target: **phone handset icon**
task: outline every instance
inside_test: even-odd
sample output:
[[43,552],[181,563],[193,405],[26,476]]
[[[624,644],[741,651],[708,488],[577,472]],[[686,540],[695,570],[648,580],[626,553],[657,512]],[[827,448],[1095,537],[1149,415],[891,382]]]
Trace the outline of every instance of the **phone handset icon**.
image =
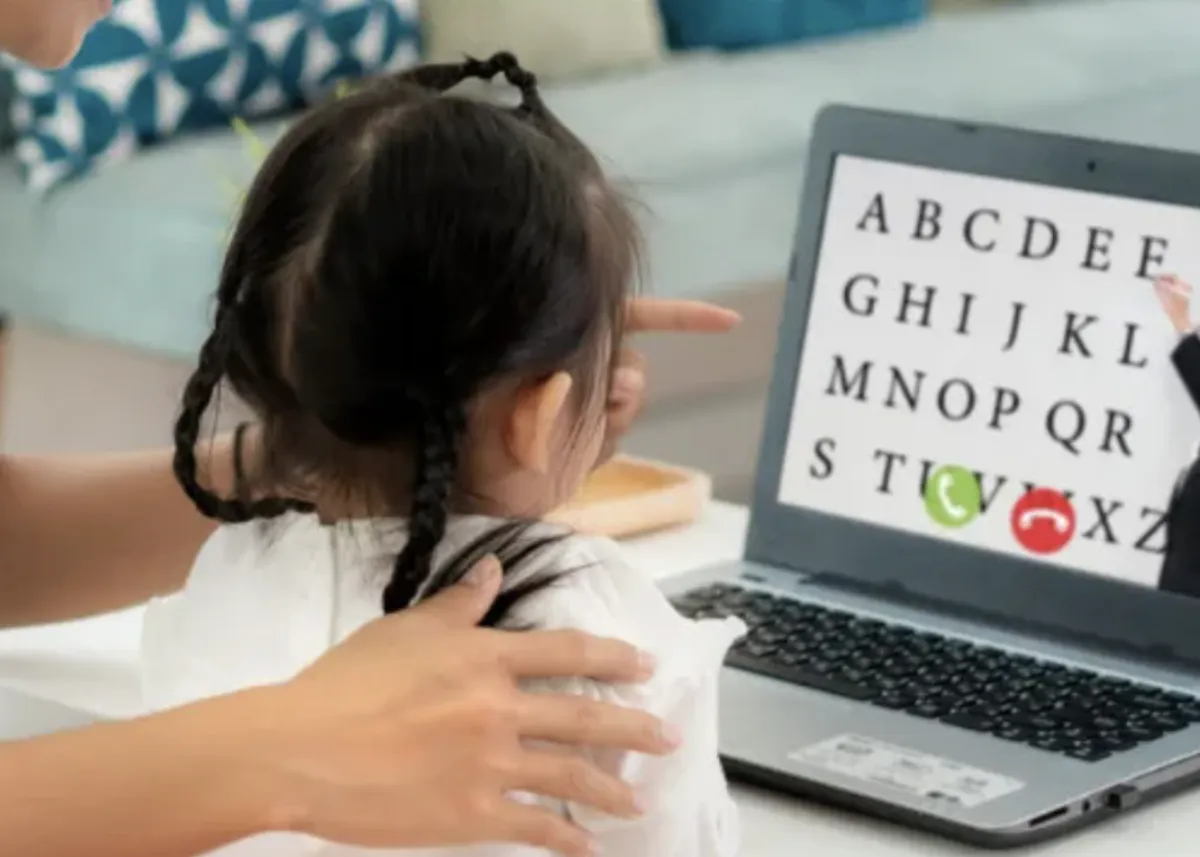
[[953,474],[945,472],[939,475],[937,486],[938,497],[946,514],[956,521],[960,521],[967,517],[969,510],[965,507],[955,502],[951,495],[955,480]]
[[1035,488],[1030,490],[1014,503],[1010,516],[1010,525],[1015,540],[1026,550],[1039,555],[1051,555],[1065,548],[1075,535],[1076,525],[1076,514],[1067,494],[1049,488]]
[[1058,533],[1066,533],[1072,528],[1072,522],[1068,516],[1057,510],[1048,508],[1030,508],[1019,514],[1018,527],[1023,530],[1030,529],[1037,520],[1046,520],[1050,521]]
[[977,477],[970,471],[958,465],[944,465],[930,475],[923,487],[923,498],[926,512],[936,525],[953,529],[958,529],[971,523],[981,513],[982,503]]

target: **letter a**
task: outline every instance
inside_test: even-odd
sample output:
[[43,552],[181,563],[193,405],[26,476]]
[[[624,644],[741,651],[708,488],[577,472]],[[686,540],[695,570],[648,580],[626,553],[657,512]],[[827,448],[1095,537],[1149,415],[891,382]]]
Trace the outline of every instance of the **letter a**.
[[882,234],[888,234],[888,228],[886,222],[883,194],[879,192],[873,197],[870,205],[865,213],[856,226],[857,231],[867,231],[869,222],[873,220],[877,222],[877,227],[872,230]]

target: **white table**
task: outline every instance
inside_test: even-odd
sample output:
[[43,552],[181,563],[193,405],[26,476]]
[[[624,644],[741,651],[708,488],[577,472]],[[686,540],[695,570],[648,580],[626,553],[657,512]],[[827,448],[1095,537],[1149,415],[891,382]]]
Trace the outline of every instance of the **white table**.
[[[30,696],[60,700],[103,716],[118,716],[136,711],[136,660],[140,611],[134,610],[95,619],[45,628],[0,633],[0,736],[30,732],[28,719],[46,715]],[[741,857],[781,857],[794,854],[846,857],[926,857],[980,855],[979,851],[854,815],[751,789],[735,787],[743,813],[744,841]],[[1098,826],[1077,835],[1033,849],[1036,854],[1059,857],[1128,857],[1132,854],[1178,857],[1200,854],[1200,790]],[[714,503],[696,526],[627,543],[634,562],[662,578],[703,564],[739,558],[744,540],[748,513],[741,507]],[[20,688],[21,695],[2,692],[4,688]]]

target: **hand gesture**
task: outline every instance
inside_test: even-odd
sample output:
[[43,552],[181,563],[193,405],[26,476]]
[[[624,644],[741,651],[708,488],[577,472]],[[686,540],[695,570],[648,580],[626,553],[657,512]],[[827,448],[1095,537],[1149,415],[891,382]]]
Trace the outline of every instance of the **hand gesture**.
[[[629,301],[627,319],[627,333],[655,332],[720,333],[729,331],[739,323],[740,317],[737,313],[706,302],[636,298]],[[640,352],[628,346],[622,348],[614,375],[608,407],[605,443],[598,464],[602,464],[610,458],[620,440],[629,429],[643,405],[646,386],[645,362]]]
[[649,676],[647,665],[630,645],[567,631],[509,632],[474,628],[499,590],[500,570],[494,560],[484,560],[481,577],[446,590],[422,604],[370,624],[275,692],[264,750],[277,764],[298,814],[286,826],[327,840],[367,847],[420,847],[492,842],[526,843],[576,857],[590,853],[588,836],[565,817],[509,799],[512,792],[527,792],[594,807],[617,816],[637,816],[637,801],[628,786],[585,761],[582,755],[535,748],[529,741],[571,746],[608,746],[658,755],[669,752],[675,743],[657,720],[646,713],[581,698],[528,693],[519,689],[521,680],[575,675],[619,682],[636,682]]
[[1168,318],[1176,332],[1181,335],[1190,332],[1193,328],[1190,316],[1190,304],[1192,289],[1188,284],[1173,275],[1167,275],[1158,278],[1154,284],[1155,293]]

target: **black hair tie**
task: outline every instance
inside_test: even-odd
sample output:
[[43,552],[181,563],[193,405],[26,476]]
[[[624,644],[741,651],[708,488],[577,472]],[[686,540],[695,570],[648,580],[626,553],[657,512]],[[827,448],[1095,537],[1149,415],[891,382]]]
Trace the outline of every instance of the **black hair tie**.
[[235,497],[242,503],[249,503],[250,497],[249,483],[246,477],[244,457],[245,435],[250,426],[249,422],[241,422],[235,429],[233,437],[233,464]]

